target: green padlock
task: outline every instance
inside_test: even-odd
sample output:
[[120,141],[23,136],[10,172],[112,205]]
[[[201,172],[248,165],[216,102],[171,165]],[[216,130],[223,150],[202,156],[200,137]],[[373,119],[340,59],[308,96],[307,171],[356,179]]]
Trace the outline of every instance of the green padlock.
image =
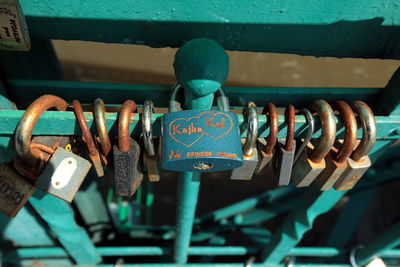
[[180,110],[181,105],[177,98],[177,94],[181,85],[178,85],[173,88],[169,105],[170,113],[165,114],[162,119],[162,131],[163,147],[162,168],[175,171],[183,171],[204,172],[228,170],[240,167],[243,163],[243,159],[237,115],[233,113],[229,112],[229,101],[221,87],[216,93],[219,110]]

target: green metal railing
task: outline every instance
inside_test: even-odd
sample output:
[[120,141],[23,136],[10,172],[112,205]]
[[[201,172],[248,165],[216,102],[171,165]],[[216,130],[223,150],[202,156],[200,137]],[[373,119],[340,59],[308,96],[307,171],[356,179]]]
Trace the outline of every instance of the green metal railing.
[[[235,263],[214,263],[213,266],[241,266],[248,257],[257,255],[255,266],[286,266],[285,257],[299,257],[294,266],[349,266],[349,241],[378,185],[398,178],[399,170],[396,148],[391,159],[383,154],[400,139],[400,69],[385,88],[331,88],[225,87],[234,110],[240,109],[248,101],[255,101],[260,108],[270,101],[281,107],[291,104],[301,108],[316,99],[353,101],[362,100],[373,106],[377,121],[378,139],[370,157],[375,162],[380,156],[384,162],[373,167],[353,190],[319,192],[315,188],[299,189],[288,187],[278,188],[241,201],[195,218],[196,206],[201,178],[199,174],[185,173],[180,175],[177,208],[177,225],[153,226],[148,218],[145,225],[126,225],[122,232],[130,237],[166,242],[166,246],[146,246],[106,247],[94,245],[103,241],[102,236],[113,231],[114,226],[101,190],[100,182],[88,177],[88,184],[82,187],[72,206],[52,196],[37,194],[13,221],[0,215],[0,223],[4,239],[13,242],[18,248],[3,242],[1,260],[25,265],[45,263],[52,265],[97,264],[111,257],[150,256],[159,263],[151,266],[174,266],[188,262],[188,256],[207,256],[208,263],[191,263],[186,266],[209,266],[213,256],[230,256]],[[108,105],[118,105],[131,97],[139,104],[149,98],[159,107],[166,107],[170,85],[146,85],[63,81],[61,69],[49,39],[82,40],[180,47],[185,40],[206,36],[233,50],[296,53],[303,55],[378,58],[399,58],[398,40],[400,24],[398,18],[400,3],[381,0],[357,0],[344,8],[340,1],[294,1],[289,7],[285,1],[258,3],[239,0],[233,5],[228,1],[138,1],[106,1],[82,1],[46,0],[38,1],[20,0],[32,38],[32,49],[29,53],[11,52],[0,52],[0,66],[4,88],[0,87],[0,155],[2,161],[8,161],[14,153],[12,137],[24,110],[12,110],[14,101],[20,109],[24,109],[37,97],[49,93],[62,97],[69,102],[76,98],[89,106],[96,97],[104,98]],[[318,216],[330,210],[345,193],[350,198],[338,218],[325,247],[297,247],[306,232],[310,230]],[[361,265],[376,257],[400,259],[398,224],[355,252],[355,260]],[[73,112],[46,112],[40,119],[34,131],[35,135],[81,135]],[[226,246],[223,234],[238,230],[255,242],[254,246]],[[284,214],[289,214],[274,234],[261,227],[260,223]],[[209,108],[213,100],[208,95],[202,100],[185,92],[193,102],[185,103],[188,108]],[[116,136],[117,113],[106,113],[106,122],[111,136]],[[297,115],[295,136],[300,138],[307,129],[305,117]],[[259,115],[260,137],[270,134],[265,115]],[[160,136],[160,118],[163,113],[153,114],[154,136]],[[131,135],[140,135],[141,129],[138,115],[134,116]],[[279,115],[279,137],[285,137],[286,127],[283,115]],[[86,117],[90,128],[95,132],[92,113],[86,112]],[[343,125],[337,117],[338,136],[343,137]],[[77,223],[76,214],[86,224],[83,228]],[[243,117],[239,114],[239,122],[243,123]],[[313,137],[321,135],[318,129]],[[198,246],[201,241],[207,245]]]

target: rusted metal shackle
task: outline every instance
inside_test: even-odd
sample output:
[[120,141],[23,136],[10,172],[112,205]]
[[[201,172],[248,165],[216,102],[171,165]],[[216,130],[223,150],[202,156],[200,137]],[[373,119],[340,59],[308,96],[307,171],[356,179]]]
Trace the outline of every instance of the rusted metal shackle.
[[275,146],[277,141],[278,131],[278,116],[276,106],[272,103],[267,103],[266,114],[268,111],[268,117],[270,130],[269,134],[267,138],[267,144],[264,148],[264,153],[267,155],[272,155]]
[[332,109],[330,105],[326,101],[322,100],[317,100],[310,106],[310,110],[317,112],[320,119],[321,125],[321,136],[319,139],[318,143],[309,155],[310,160],[317,163],[322,161],[327,154],[331,149],[334,144],[335,139],[336,135],[336,126],[335,117]]
[[41,115],[47,110],[54,107],[59,111],[64,111],[68,108],[68,103],[61,98],[53,95],[43,95],[34,101],[26,110],[17,127],[15,135],[15,147],[17,155],[22,161],[28,165],[33,166],[46,157],[43,150],[49,149],[51,152],[51,148],[45,146],[44,144],[39,146],[45,149],[32,149],[40,147],[33,145],[33,147],[31,142],[33,130]]
[[131,115],[136,109],[136,104],[134,101],[130,100],[126,100],[123,104],[120,111],[118,122],[118,147],[120,151],[124,152],[128,152],[130,149],[130,134],[129,130]]
[[95,144],[91,133],[86,121],[82,107],[79,101],[80,100],[73,100],[73,107],[75,115],[82,132],[88,150],[90,155],[93,155],[91,156],[97,155],[97,149]]
[[345,129],[345,135],[343,143],[336,156],[335,159],[336,162],[343,162],[350,156],[354,149],[357,142],[357,124],[355,116],[350,106],[344,101],[338,100],[339,101],[334,101],[332,105],[339,113],[343,122]]
[[362,125],[363,131],[363,135],[361,140],[359,144],[353,152],[351,158],[356,161],[360,161],[364,159],[368,154],[374,145],[376,141],[377,132],[376,125],[375,117],[372,111],[368,105],[362,101],[355,101],[352,105],[354,112],[357,113],[360,118]]
[[286,138],[285,145],[284,149],[289,152],[293,150],[294,135],[295,123],[295,109],[293,105],[289,105],[286,110],[287,122],[287,133]]

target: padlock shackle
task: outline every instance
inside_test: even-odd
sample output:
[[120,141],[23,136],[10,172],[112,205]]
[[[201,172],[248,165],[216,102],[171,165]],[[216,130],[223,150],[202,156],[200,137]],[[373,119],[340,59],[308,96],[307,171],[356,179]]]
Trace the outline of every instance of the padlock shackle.
[[218,109],[223,110],[221,111],[229,112],[230,106],[229,102],[229,98],[227,96],[223,87],[220,87],[215,93],[216,98],[217,102]]
[[310,160],[316,163],[320,163],[329,152],[334,144],[335,139],[336,135],[336,127],[335,116],[333,111],[331,107],[326,101],[322,100],[315,100],[310,107],[310,110],[317,112],[317,113],[320,118],[321,126],[321,135],[319,139],[318,143],[309,155]]
[[356,120],[355,115],[350,106],[344,101],[340,100],[332,102],[332,107],[338,111],[343,122],[345,129],[345,135],[343,143],[335,157],[335,161],[340,163],[345,161],[349,157],[353,151],[356,145],[357,141],[357,124]]
[[121,152],[129,152],[130,148],[130,122],[132,115],[132,114],[136,109],[136,104],[134,101],[130,100],[126,100],[123,104],[121,108],[118,120],[118,147]]
[[112,147],[111,144],[107,128],[105,116],[105,111],[106,113],[104,101],[100,98],[96,98],[94,102],[94,117],[97,129],[97,131],[102,152],[102,155],[106,158],[111,150]]
[[351,158],[356,161],[360,161],[364,159],[368,154],[374,145],[376,141],[377,132],[376,125],[375,117],[372,111],[368,105],[362,101],[355,101],[352,105],[354,112],[357,113],[361,121],[363,132],[362,138],[360,142],[356,148],[352,153]]
[[152,115],[154,111],[154,105],[152,101],[150,100],[145,100],[143,106],[142,115],[141,113],[141,118],[143,137],[143,141],[147,155],[150,157],[154,157],[155,155],[155,151],[153,139],[152,126]]
[[[182,109],[181,101],[180,103],[177,99],[177,97],[179,90],[183,87],[179,84],[175,84],[170,93],[170,98],[168,103],[169,111],[170,112],[176,112]],[[228,112],[230,108],[229,104],[229,100],[222,86],[215,92],[218,108],[223,111]]]
[[313,115],[309,109],[303,107],[301,110],[305,117],[308,125],[308,130],[305,138],[300,147],[297,151],[295,155],[293,160],[293,164],[295,164],[311,139],[314,133],[315,129],[315,122],[313,116]]
[[63,99],[59,97],[52,95],[43,95],[35,100],[26,110],[17,127],[15,135],[15,147],[17,155],[23,162],[31,166],[35,165],[44,158],[42,150],[36,149],[32,149],[31,144],[32,135],[34,128],[40,117],[45,111],[49,109],[54,107],[59,111],[64,111],[68,108],[68,103]]
[[243,154],[246,156],[252,156],[254,152],[255,154],[256,152],[256,143],[258,136],[258,121],[257,108],[255,103],[253,102],[248,102],[244,109],[244,113],[247,117],[246,123],[247,133],[245,143],[243,146]]
[[72,104],[73,104],[74,113],[76,117],[78,124],[79,125],[87,147],[88,151],[90,155],[95,156],[97,155],[97,149],[93,138],[89,128],[86,121],[82,107],[79,100],[73,100]]
[[268,103],[265,109],[264,108],[264,113],[267,114],[268,112],[269,127],[270,129],[269,134],[267,138],[267,144],[264,148],[264,151],[266,155],[272,155],[275,146],[277,141],[278,131],[278,126],[279,128],[278,121],[278,115],[276,107],[273,103]]
[[290,104],[287,108],[285,113],[287,120],[287,133],[286,138],[285,145],[284,149],[289,152],[293,150],[294,135],[295,123],[295,110],[294,106]]

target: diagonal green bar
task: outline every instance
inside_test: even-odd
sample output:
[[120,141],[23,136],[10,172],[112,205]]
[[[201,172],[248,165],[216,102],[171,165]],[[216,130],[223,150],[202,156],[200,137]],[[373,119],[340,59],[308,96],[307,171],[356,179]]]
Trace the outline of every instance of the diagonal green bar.
[[29,201],[30,203],[44,220],[55,235],[68,253],[78,264],[95,264],[101,262],[101,257],[97,252],[95,247],[86,231],[76,223],[74,211],[69,203],[44,192],[38,189]]
[[359,249],[356,253],[356,257],[355,257],[357,264],[361,265],[365,265],[375,257],[379,255],[381,251],[388,250],[396,247],[400,245],[400,222],[394,226],[377,237],[372,241],[366,244],[363,248]]
[[312,185],[304,194],[303,198],[300,200],[300,204],[290,213],[279,230],[272,238],[270,243],[264,249],[261,255],[261,260],[266,264],[278,264],[285,258],[289,251],[299,243],[306,232],[311,229],[314,221],[318,216],[330,210],[336,203],[347,191],[336,191],[332,189],[322,192]]
[[332,231],[331,232],[326,245],[336,247],[346,247],[347,244],[352,237],[360,222],[365,212],[368,207],[368,203],[374,195],[377,187],[373,186],[361,191],[356,192],[350,196],[350,199],[340,213],[339,218],[338,218]]
[[259,205],[266,205],[276,201],[283,197],[293,193],[296,191],[291,187],[281,187],[274,189],[253,197],[248,198],[217,210],[211,212],[198,218],[196,218],[195,223],[201,223],[213,221],[216,221],[236,215],[236,214],[245,212],[258,206]]

